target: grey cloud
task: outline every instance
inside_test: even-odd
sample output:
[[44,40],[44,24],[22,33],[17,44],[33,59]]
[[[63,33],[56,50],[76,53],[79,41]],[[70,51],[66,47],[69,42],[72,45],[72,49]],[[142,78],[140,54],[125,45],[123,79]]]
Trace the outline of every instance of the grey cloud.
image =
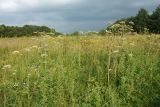
[[47,2],[43,2],[43,3],[39,1],[40,2],[35,4],[29,5],[19,1],[21,0],[14,0],[17,1],[17,10],[13,12],[4,11],[0,11],[0,24],[17,25],[32,24],[41,25],[45,25],[51,27],[55,27],[57,31],[64,32],[71,32],[79,30],[85,31],[92,30],[98,30],[106,27],[109,20],[114,21],[120,18],[124,17],[133,16],[137,14],[138,9],[142,7],[146,8],[150,12],[154,10],[158,4],[158,0],[153,1],[149,0],[135,0],[133,1],[125,0],[77,0],[76,2],[56,5],[47,0]]

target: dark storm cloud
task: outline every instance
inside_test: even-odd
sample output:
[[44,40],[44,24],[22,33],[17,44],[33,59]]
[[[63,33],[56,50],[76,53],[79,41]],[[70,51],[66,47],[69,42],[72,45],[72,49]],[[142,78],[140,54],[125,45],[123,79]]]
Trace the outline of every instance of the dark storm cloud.
[[0,24],[14,25],[18,25],[21,26],[25,24],[47,25],[47,26],[51,27],[55,27],[57,31],[64,32],[70,32],[82,30],[83,31],[94,30],[98,30],[103,28],[107,26],[107,22],[110,21],[114,21],[120,18],[125,17],[132,16],[136,15],[138,10],[142,7],[147,9],[150,12],[155,9],[158,4],[159,4],[158,0],[133,0],[135,1],[127,0],[58,0],[60,1],[52,0],[48,0],[44,1],[40,0],[8,0],[4,1],[0,0]]

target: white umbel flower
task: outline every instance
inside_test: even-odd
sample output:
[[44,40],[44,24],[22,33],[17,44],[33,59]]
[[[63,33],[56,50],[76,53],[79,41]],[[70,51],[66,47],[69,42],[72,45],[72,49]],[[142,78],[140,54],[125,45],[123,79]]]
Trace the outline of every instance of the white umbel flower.
[[28,52],[31,50],[29,48],[25,48],[25,51]]
[[113,53],[118,53],[119,51],[120,50],[117,50],[113,51]]
[[133,54],[131,53],[127,55],[130,57],[133,57]]
[[10,69],[11,67],[11,65],[7,64],[9,65],[4,65],[2,69]]
[[41,57],[47,57],[49,55],[45,54],[41,54]]
[[30,47],[33,49],[38,49],[38,46],[35,45],[35,46]]
[[12,53],[13,55],[21,53],[18,51],[13,51]]

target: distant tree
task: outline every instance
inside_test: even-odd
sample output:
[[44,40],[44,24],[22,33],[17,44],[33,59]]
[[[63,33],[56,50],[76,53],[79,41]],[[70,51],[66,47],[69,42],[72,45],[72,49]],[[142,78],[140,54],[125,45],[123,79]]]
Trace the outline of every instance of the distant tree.
[[98,32],[99,34],[104,36],[106,33],[106,31],[107,30],[103,29]]
[[74,32],[70,34],[73,36],[79,35],[81,34],[77,31]]
[[56,33],[55,29],[53,28],[51,28],[50,31],[52,33]]
[[40,32],[53,34],[54,35],[56,31],[54,31],[56,30],[52,28],[52,29],[45,26],[28,25],[24,25],[23,27],[11,26],[0,25],[0,37],[13,37],[28,36],[39,36],[36,34],[39,34],[34,32]]
[[5,25],[0,25],[0,36],[3,37],[5,36],[6,29],[5,31],[6,27]]
[[149,28],[150,32],[157,33],[159,33],[160,35],[160,4],[152,14],[150,17],[148,25],[149,25]]
[[57,32],[55,32],[55,36],[63,35],[63,33]]
[[143,33],[144,32],[144,28],[148,28],[149,15],[147,10],[146,10],[142,8],[141,8],[138,13],[135,17],[133,21],[135,25],[134,26],[134,30],[139,33]]

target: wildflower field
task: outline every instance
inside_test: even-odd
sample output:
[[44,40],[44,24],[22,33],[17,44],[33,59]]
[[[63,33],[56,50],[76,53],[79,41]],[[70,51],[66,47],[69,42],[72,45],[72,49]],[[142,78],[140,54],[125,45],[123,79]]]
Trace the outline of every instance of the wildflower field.
[[119,36],[100,36],[96,35],[94,36],[64,36],[52,37],[48,36],[38,37],[5,38],[0,38],[0,107],[160,107],[160,35],[144,35],[132,36],[130,35],[121,37]]

